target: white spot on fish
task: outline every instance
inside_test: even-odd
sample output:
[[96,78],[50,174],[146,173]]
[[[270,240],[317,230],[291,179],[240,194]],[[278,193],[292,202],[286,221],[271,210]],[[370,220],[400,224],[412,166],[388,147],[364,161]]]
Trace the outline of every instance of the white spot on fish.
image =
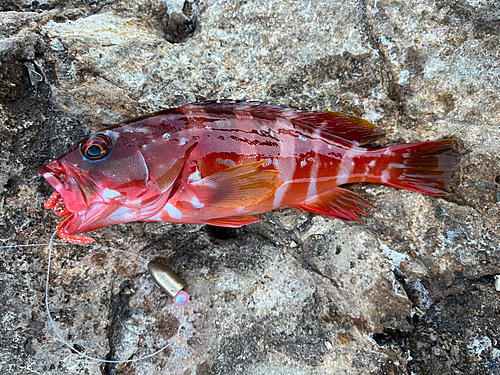
[[171,218],[179,220],[182,219],[182,213],[175,207],[172,204],[168,203],[164,206],[164,208],[167,212]]
[[390,177],[390,172],[388,170],[384,170],[382,173],[381,178],[381,182],[383,183],[387,183],[389,181]]
[[138,200],[134,200],[127,203],[128,206],[137,207],[138,207],[142,205],[142,200],[140,199],[136,199]]
[[105,188],[102,194],[102,196],[105,200],[109,200],[117,197],[121,195],[120,193],[115,190],[110,190],[112,189]]
[[106,132],[108,136],[109,136],[115,140],[119,138],[120,135],[119,132],[114,131],[110,130],[107,130]]
[[331,145],[327,145],[328,149],[332,149],[332,146]]
[[394,151],[393,153],[389,147],[384,151],[384,153],[383,154],[390,157],[395,156]]
[[298,138],[302,141],[307,141],[307,138],[300,134],[299,134]]
[[[292,139],[290,142],[283,142],[281,145],[281,153],[282,161],[280,177],[284,183],[275,191],[275,198],[273,202],[273,208],[275,209],[281,206],[283,200],[290,186],[290,182],[293,178],[297,166],[295,150],[295,143]],[[278,127],[287,130],[293,130],[293,127],[290,121],[282,118],[277,118],[276,123]]]
[[364,182],[370,173],[370,169],[371,167],[370,165],[371,163],[365,165],[365,169],[362,179]]
[[269,133],[271,137],[274,137],[274,132],[271,130],[269,130]]
[[276,169],[279,169],[279,163],[277,158],[274,158],[273,160],[273,164]]
[[405,168],[407,167],[403,164],[397,163],[390,163],[389,162],[387,170],[388,169],[389,170],[396,168]]
[[300,164],[301,167],[305,167],[307,165],[307,161],[306,160],[302,160]]
[[114,212],[111,215],[112,218],[117,218],[123,220],[132,220],[136,219],[136,214],[135,216],[136,211],[122,206]]
[[355,163],[353,163],[352,158],[349,151],[346,151],[343,156],[339,167],[339,172],[337,178],[337,183],[338,185],[342,185],[347,183],[354,168]]
[[232,167],[236,165],[236,164],[233,160],[229,159],[225,159],[217,158],[216,161],[219,164],[225,165],[229,167]]
[[[312,161],[310,176],[310,181],[307,194],[307,198],[314,198],[317,194],[317,179],[320,163],[318,151],[319,143],[318,141],[313,142],[313,147],[312,151],[314,152],[314,158]],[[319,138],[320,133],[319,129],[316,129],[314,135]]]
[[260,130],[258,130],[258,132],[261,136],[263,134],[261,133],[265,133],[269,132],[269,128],[266,126],[261,126]]
[[171,137],[169,133],[164,133],[162,136],[163,139],[168,141],[169,139],[170,141]]
[[261,166],[263,167],[266,167],[270,165],[271,163],[271,159],[266,159],[265,163]]
[[251,113],[243,111],[235,111],[234,113],[235,117],[239,120],[245,121],[246,120],[250,121],[253,120],[253,117]]
[[197,197],[193,197],[191,200],[191,205],[192,203],[193,207],[199,209],[199,208],[203,208],[204,206],[204,204],[201,204],[201,203]]
[[201,175],[199,170],[197,168],[197,170],[190,175],[189,174],[188,181],[191,182],[197,181],[201,179]]
[[190,138],[183,138],[185,137],[179,139],[179,146],[183,146],[184,145],[189,141],[190,141]]
[[133,131],[135,133],[139,133],[148,134],[150,133],[150,129],[147,127],[135,127]]
[[[317,196],[317,189],[316,185],[317,181],[316,177],[312,177],[311,175],[310,182],[308,187],[307,198],[309,199],[314,197]],[[313,166],[315,165],[317,164],[313,164]],[[314,172],[313,170],[312,172]],[[317,175],[317,172],[316,173]]]
[[370,161],[369,165],[370,167],[374,167],[376,164],[376,160],[371,160],[373,161]]

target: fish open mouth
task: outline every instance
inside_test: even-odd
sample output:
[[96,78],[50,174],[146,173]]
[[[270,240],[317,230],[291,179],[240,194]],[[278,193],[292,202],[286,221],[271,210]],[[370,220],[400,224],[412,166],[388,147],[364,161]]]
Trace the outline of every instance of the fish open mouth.
[[53,209],[54,214],[59,217],[69,216],[72,212],[68,211],[64,203],[64,201],[60,193],[56,190],[52,194],[46,202],[45,201],[44,208],[47,209]]
[[38,172],[52,185],[55,190],[44,205],[44,209],[52,209],[55,215],[59,217],[64,217],[63,221],[59,224],[57,231],[59,237],[67,242],[75,244],[89,244],[93,242],[93,239],[85,236],[76,236],[68,233],[67,228],[76,221],[79,212],[85,210],[88,206],[85,192],[85,186],[84,181],[73,172],[70,167],[56,160],[48,164],[38,168]]

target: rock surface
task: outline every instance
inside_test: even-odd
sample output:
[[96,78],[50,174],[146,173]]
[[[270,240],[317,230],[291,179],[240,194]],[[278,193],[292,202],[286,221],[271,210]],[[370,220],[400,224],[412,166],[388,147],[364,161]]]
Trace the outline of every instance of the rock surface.
[[[60,219],[43,210],[43,203],[53,190],[36,172],[37,167],[59,156],[87,134],[121,120],[194,101],[229,98],[265,101],[313,110],[331,110],[359,115],[388,131],[381,144],[454,137],[463,143],[462,178],[456,194],[444,200],[374,185],[351,187],[376,206],[362,224],[353,224],[285,208],[265,215],[266,220],[235,231],[185,225],[132,223],[95,231],[97,245],[89,247],[56,246],[49,293],[51,315],[68,343],[89,356],[112,359],[135,359],[169,344],[167,349],[153,358],[126,364],[103,364],[82,358],[61,343],[47,320],[44,303],[47,246],[0,249],[0,361],[3,374],[115,374],[483,374],[500,372],[500,310],[494,276],[500,273],[500,124],[500,4],[496,1],[449,0],[329,2],[113,0],[99,1],[12,0],[0,2],[0,237],[3,245],[46,244]],[[188,282],[191,301],[185,308],[175,307],[152,281],[143,262],[159,257]]]

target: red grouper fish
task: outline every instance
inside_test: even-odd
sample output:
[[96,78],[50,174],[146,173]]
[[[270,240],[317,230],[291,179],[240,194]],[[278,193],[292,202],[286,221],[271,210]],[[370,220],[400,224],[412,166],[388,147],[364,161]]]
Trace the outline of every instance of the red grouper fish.
[[38,171],[56,190],[45,204],[45,208],[64,218],[58,228],[58,235],[68,243],[91,244],[92,238],[75,235],[120,223],[136,221],[205,224],[227,227],[239,227],[259,220],[255,215],[285,206],[347,220],[360,220],[359,214],[366,214],[361,207],[372,207],[367,201],[341,186],[361,182],[376,183],[436,196],[448,195],[453,187],[460,155],[457,141],[451,139],[398,145],[375,149],[361,148],[385,133],[364,119],[333,112],[311,112],[254,102],[221,101],[191,104],[149,115],[115,125],[89,137],[58,159],[40,167]]

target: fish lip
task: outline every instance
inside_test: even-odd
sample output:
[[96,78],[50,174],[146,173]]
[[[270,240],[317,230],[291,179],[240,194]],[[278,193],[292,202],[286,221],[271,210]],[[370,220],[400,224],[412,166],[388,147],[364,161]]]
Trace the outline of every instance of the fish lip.
[[102,201],[102,197],[98,192],[98,188],[86,174],[87,172],[83,171],[72,165],[56,160],[38,168],[38,173],[43,176],[56,191],[60,194],[66,208],[69,213],[64,228],[64,232],[69,235],[75,235],[97,229],[104,225],[99,224],[107,205]]
[[67,210],[72,213],[77,213],[85,210],[88,206],[88,198],[84,192],[83,187],[85,180],[74,172],[71,167],[64,164],[57,160],[45,165],[38,167],[38,173],[44,177],[49,183],[61,196]]

